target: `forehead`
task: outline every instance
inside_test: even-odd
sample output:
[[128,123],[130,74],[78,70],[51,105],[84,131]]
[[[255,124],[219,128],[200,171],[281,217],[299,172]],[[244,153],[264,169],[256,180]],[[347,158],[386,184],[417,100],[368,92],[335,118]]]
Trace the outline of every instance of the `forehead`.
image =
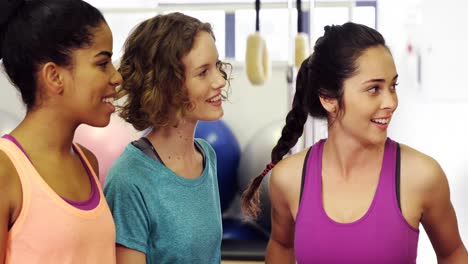
[[382,46],[377,46],[366,49],[356,61],[357,73],[354,77],[363,78],[367,79],[372,78],[386,79],[388,77],[392,79],[397,73],[393,58],[390,52],[386,47]]
[[109,27],[105,22],[101,22],[99,26],[91,30],[92,35],[93,39],[92,46],[89,48],[94,49],[104,49],[108,51],[112,50],[113,39],[111,31]]
[[205,31],[199,31],[195,37],[193,46],[187,55],[182,58],[183,62],[188,69],[195,68],[207,63],[211,62],[213,59],[217,59],[218,54],[213,37],[211,34]]
[[92,37],[91,45],[80,49],[75,50],[74,53],[75,57],[79,59],[80,57],[92,58],[99,53],[103,51],[112,52],[112,48],[113,42],[111,30],[105,22],[102,22],[96,27],[90,30]]

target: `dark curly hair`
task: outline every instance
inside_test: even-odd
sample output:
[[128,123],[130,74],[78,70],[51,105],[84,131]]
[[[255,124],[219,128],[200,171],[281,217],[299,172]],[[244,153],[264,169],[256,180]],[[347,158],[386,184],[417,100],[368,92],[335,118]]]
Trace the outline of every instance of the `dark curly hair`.
[[[0,23],[0,56],[3,60],[4,68],[11,82],[17,87],[28,110],[36,105],[37,81],[37,72],[41,65],[50,61],[62,66],[72,66],[71,54],[73,50],[87,47],[93,44],[93,29],[97,28],[101,23],[105,23],[105,19],[99,10],[85,2],[80,0],[18,0],[16,1],[5,1],[1,4],[2,10],[2,17]],[[3,5],[11,2],[16,2],[8,6]]]
[[[119,107],[119,115],[139,131],[152,127],[161,127],[169,124],[170,110],[176,108],[178,117],[183,117],[191,107],[191,103],[184,85],[185,81],[185,67],[181,59],[192,49],[197,34],[201,31],[208,32],[215,39],[210,23],[203,23],[195,18],[177,12],[164,15],[158,15],[143,22],[136,27],[125,42],[124,53],[118,70],[122,75],[124,82],[117,93],[119,98],[126,96],[124,103]],[[218,62],[217,67],[229,84],[229,80],[226,69],[232,65],[222,62]],[[227,92],[223,92],[223,99],[227,99]]]
[[356,62],[366,49],[377,46],[386,46],[383,36],[375,30],[364,25],[349,22],[342,25],[325,26],[325,34],[316,41],[313,54],[302,63],[297,75],[296,90],[291,109],[286,118],[286,124],[282,130],[282,134],[276,145],[271,152],[271,162],[261,174],[254,178],[246,191],[242,194],[242,206],[244,213],[248,216],[256,218],[259,212],[259,193],[258,189],[264,177],[289,151],[297,142],[298,138],[302,135],[304,125],[309,114],[313,117],[324,119],[328,117],[328,113],[319,100],[321,96],[336,99],[343,110],[343,85],[345,80],[353,76],[357,70]]

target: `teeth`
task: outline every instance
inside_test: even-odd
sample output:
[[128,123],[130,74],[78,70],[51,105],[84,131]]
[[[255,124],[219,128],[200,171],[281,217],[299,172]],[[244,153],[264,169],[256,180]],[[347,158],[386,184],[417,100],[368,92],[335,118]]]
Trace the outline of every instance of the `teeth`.
[[105,97],[107,98],[103,98],[102,101],[102,102],[107,103],[113,104],[114,100],[114,98],[112,97]]
[[378,123],[383,124],[387,124],[389,121],[388,117],[387,119],[372,119],[372,121]]
[[208,100],[208,102],[213,102],[211,103],[219,101],[222,99],[221,94],[213,98]]

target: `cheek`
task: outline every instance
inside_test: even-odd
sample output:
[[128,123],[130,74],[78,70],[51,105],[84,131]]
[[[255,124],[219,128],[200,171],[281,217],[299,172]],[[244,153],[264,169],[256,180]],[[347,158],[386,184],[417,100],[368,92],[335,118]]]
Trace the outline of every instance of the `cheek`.
[[354,126],[359,123],[363,124],[365,122],[371,118],[373,111],[368,105],[362,103],[360,104],[352,104],[354,105],[348,104],[350,105],[345,106],[344,112],[342,114],[342,119],[347,123],[353,126]]
[[203,99],[200,95],[194,94],[189,94],[189,99],[192,106],[191,110],[192,109],[197,109],[201,107],[203,103]]
[[189,95],[190,103],[189,111],[194,112],[192,111],[196,111],[202,108],[204,104],[204,98],[199,95],[193,94],[191,95]]
[[203,92],[203,86],[201,86],[199,81],[192,80],[194,81],[187,81],[186,84],[185,88],[187,96],[188,96],[191,101],[198,101],[201,96],[202,96]]
[[349,96],[348,98],[344,99],[343,104],[343,108],[342,115],[344,119],[353,120],[359,119],[360,115],[362,117],[365,112],[364,103],[362,100],[362,98],[354,97]]
[[189,98],[192,103],[197,104],[202,104],[205,100],[207,95],[203,92],[205,91],[199,87],[199,89],[194,89],[188,93]]

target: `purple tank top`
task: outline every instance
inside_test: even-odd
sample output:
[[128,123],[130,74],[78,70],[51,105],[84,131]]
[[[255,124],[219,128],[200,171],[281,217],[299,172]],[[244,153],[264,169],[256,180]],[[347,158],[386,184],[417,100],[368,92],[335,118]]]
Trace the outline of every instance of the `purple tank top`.
[[[91,191],[90,195],[87,200],[81,201],[75,201],[62,197],[66,202],[75,207],[82,210],[91,210],[95,208],[99,203],[100,199],[100,195],[97,186],[97,184],[92,175],[90,170],[79,153],[79,152],[74,149],[79,156],[82,163],[85,168],[91,184]],[[12,142],[24,153],[27,158],[31,161],[29,157],[23,148],[17,140],[13,136],[6,134],[1,137],[7,139]]]
[[325,140],[321,140],[312,147],[304,164],[304,186],[295,225],[295,255],[298,264],[316,263],[339,264],[343,263],[352,264],[411,264],[416,263],[419,230],[415,229],[407,223],[400,211],[397,201],[395,179],[397,158],[396,157],[397,143],[388,138],[386,142],[382,167],[377,189],[370,207],[363,217],[351,223],[339,223],[330,218],[326,213],[323,207],[322,196],[322,156]]

